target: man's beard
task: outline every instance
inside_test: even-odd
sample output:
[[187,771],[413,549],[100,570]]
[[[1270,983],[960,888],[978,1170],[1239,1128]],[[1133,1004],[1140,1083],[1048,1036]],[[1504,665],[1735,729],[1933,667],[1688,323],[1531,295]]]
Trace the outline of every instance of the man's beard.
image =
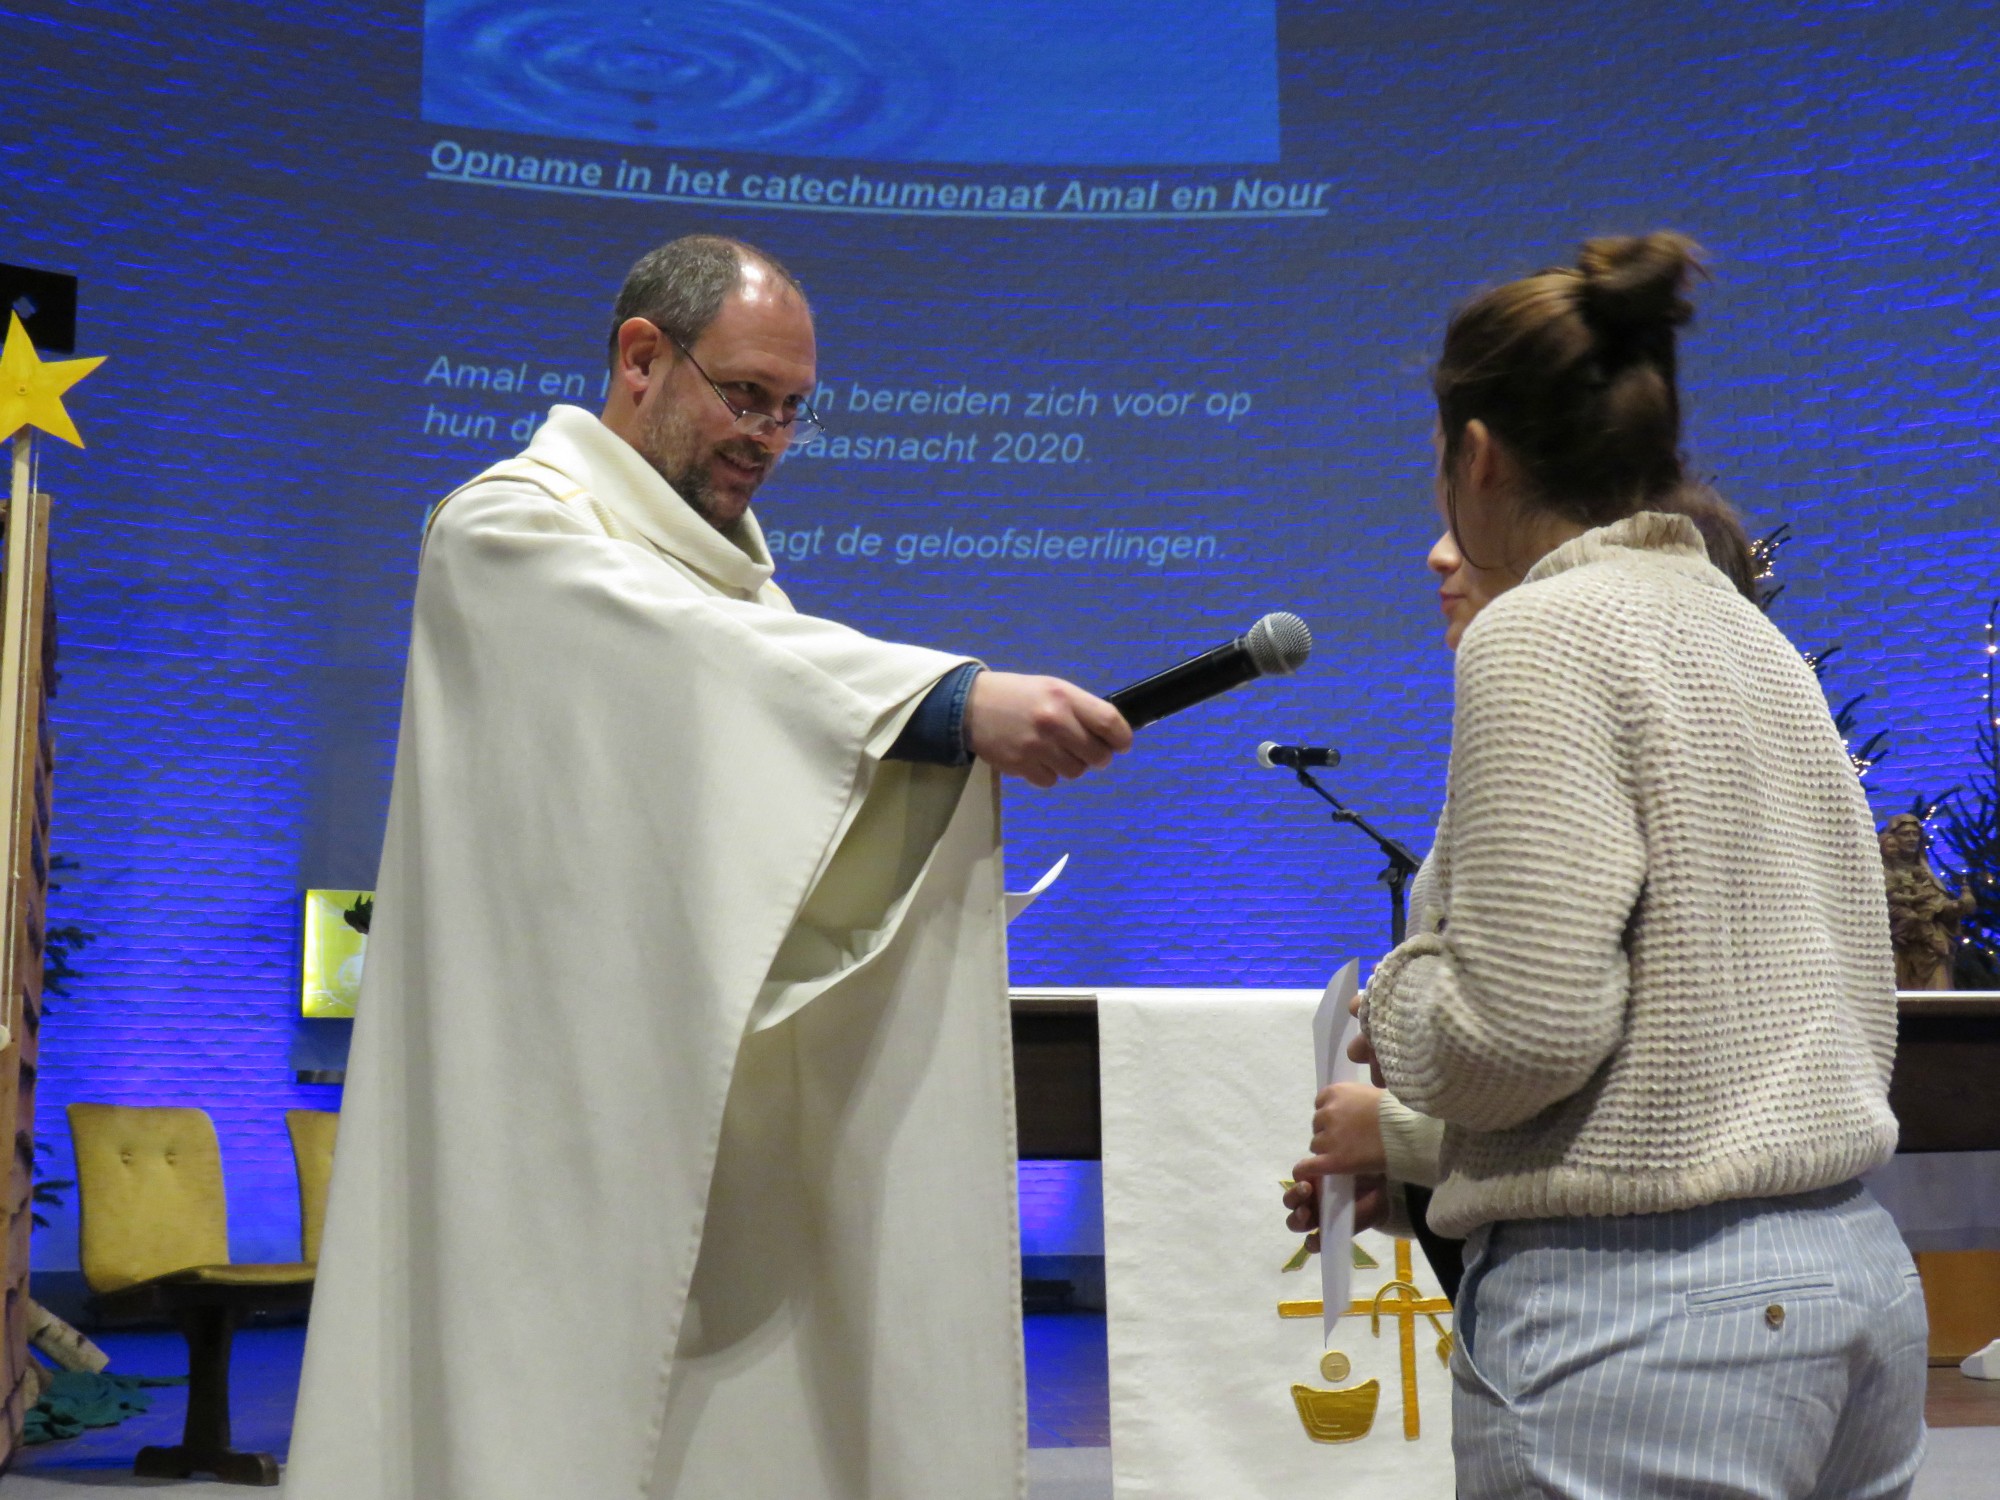
[[767,476],[772,463],[771,455],[747,437],[710,448],[696,432],[693,418],[679,406],[660,404],[649,414],[640,432],[639,452],[690,507],[720,531],[733,526],[741,514],[731,498],[718,494],[711,469],[717,452],[763,470],[751,488]]

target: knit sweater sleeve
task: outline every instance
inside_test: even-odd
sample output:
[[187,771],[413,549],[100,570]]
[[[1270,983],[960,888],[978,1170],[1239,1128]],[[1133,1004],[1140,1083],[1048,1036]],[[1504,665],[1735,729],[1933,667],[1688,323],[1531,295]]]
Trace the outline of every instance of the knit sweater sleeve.
[[1442,1154],[1444,1123],[1411,1109],[1386,1090],[1378,1101],[1377,1119],[1383,1146],[1387,1175],[1394,1182],[1434,1187],[1443,1179]]
[[1388,1086],[1410,1108],[1473,1130],[1490,1131],[1516,1126],[1583,1088],[1621,1040],[1629,989],[1625,934],[1645,881],[1646,847],[1635,798],[1626,716],[1633,708],[1631,687],[1620,680],[1606,622],[1580,621],[1560,605],[1563,590],[1536,587],[1494,602],[1467,633],[1458,655],[1449,816],[1441,841],[1452,874],[1439,933],[1418,935],[1391,951],[1368,986],[1364,1019]]

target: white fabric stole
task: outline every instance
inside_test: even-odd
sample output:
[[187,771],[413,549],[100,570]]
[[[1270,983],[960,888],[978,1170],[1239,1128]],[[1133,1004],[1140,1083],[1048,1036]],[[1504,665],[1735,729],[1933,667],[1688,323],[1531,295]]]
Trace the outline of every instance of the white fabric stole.
[[1453,1321],[1420,1247],[1370,1230],[1353,1242],[1368,1261],[1352,1270],[1350,1308],[1380,1308],[1380,1315],[1348,1311],[1323,1340],[1318,1276],[1312,1267],[1283,1272],[1301,1242],[1284,1227],[1279,1185],[1305,1151],[1315,1076],[1312,1024],[1319,992],[1122,990],[1098,992],[1112,1448],[1117,1500],[1210,1500],[1223,1495],[1310,1495],[1330,1500],[1448,1500],[1453,1493],[1449,1371],[1439,1348]]

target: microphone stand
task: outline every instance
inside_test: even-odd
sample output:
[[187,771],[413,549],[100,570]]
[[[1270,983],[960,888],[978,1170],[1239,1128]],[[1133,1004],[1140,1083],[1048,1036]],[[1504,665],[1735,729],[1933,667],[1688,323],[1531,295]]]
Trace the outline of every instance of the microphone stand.
[[1374,841],[1389,863],[1376,877],[1388,890],[1391,906],[1391,947],[1401,944],[1406,934],[1407,912],[1407,885],[1422,864],[1401,843],[1378,830],[1362,815],[1348,807],[1313,778],[1304,767],[1294,767],[1297,781],[1331,806],[1333,822],[1352,825]]

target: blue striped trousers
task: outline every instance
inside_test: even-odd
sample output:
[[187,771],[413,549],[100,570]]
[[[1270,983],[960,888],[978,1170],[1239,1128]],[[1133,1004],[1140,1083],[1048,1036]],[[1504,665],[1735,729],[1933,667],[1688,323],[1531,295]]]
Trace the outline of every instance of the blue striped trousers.
[[1470,1237],[1454,1355],[1454,1445],[1460,1500],[1836,1500],[1907,1496],[1923,1456],[1927,1331],[1922,1294],[1910,1256],[1889,1216],[1858,1183],[1790,1197],[1733,1201],[1665,1214],[1519,1221],[1486,1226]]

